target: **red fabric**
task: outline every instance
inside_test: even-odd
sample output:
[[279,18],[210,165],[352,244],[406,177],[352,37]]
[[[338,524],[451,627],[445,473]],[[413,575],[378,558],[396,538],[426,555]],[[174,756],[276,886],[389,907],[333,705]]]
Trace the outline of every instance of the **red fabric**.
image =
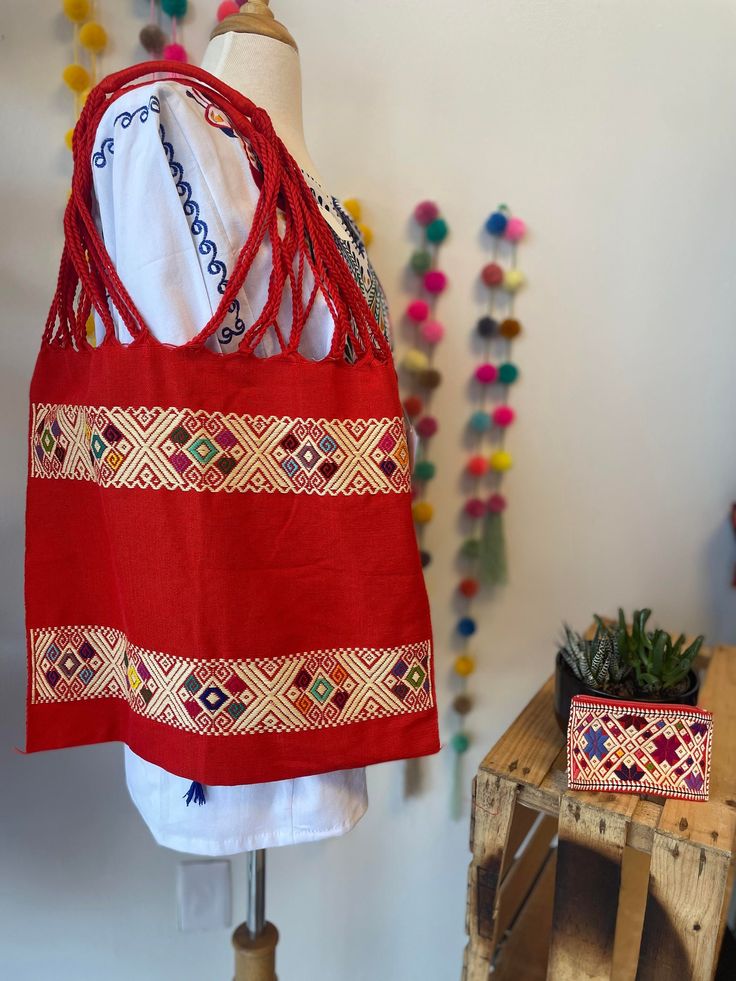
[[[119,740],[168,771],[207,784],[241,784],[275,780],[433,753],[439,749],[429,610],[412,524],[408,479],[402,484],[403,444],[388,434],[389,421],[402,417],[391,353],[298,172],[261,111],[202,71],[161,63],[114,75],[91,94],[75,135],[75,174],[59,282],[31,387],[26,568],[28,659],[27,751]],[[118,278],[91,221],[89,163],[92,137],[108,99],[145,71],[185,72],[198,80],[251,144],[264,170],[258,216],[217,314],[192,343],[176,349],[154,341]],[[186,474],[201,472],[190,433],[183,477],[171,467],[172,423],[146,438],[152,462],[131,472],[110,462],[118,444],[103,420],[127,421],[134,436],[157,411],[191,410],[209,433],[199,452],[222,459],[222,419],[276,420],[290,439],[291,420],[333,421],[349,428],[340,459],[364,468],[379,490],[365,491],[365,480],[341,491],[223,489],[221,472],[210,471],[217,483],[193,489]],[[294,256],[303,256],[336,316],[335,338],[329,358],[313,364],[296,350],[308,309],[296,306],[291,339],[281,355],[263,361],[252,353],[289,287]],[[264,234],[271,235],[275,271],[266,308],[235,354],[218,356],[202,344],[217,329]],[[380,449],[350,457],[351,429],[366,420],[388,428]],[[83,327],[91,304],[103,318],[108,332],[99,349],[88,346]],[[123,313],[135,343],[123,347],[114,338],[105,293]],[[262,698],[274,710],[248,729],[243,721]],[[281,666],[289,684],[274,695],[269,687]],[[177,674],[180,682],[162,699],[161,680]],[[284,210],[287,231],[277,240],[276,207]],[[358,360],[350,365],[342,354],[349,334]],[[263,469],[282,480],[281,465],[267,459]],[[263,672],[263,681],[245,691],[250,671]],[[284,456],[281,442],[258,451]],[[173,484],[157,486],[159,465]]]

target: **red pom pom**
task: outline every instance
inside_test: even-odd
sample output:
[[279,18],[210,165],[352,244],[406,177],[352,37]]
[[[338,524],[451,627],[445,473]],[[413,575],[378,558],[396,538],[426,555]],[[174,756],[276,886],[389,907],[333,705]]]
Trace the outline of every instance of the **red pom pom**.
[[239,13],[240,7],[234,0],[224,0],[219,5],[217,9],[217,19],[219,23],[226,18],[235,14]]
[[434,417],[426,416],[419,420],[419,421],[416,425],[416,430],[420,437],[429,438],[435,435],[438,430],[438,422]]
[[475,373],[476,380],[483,384],[490,384],[496,381],[498,374],[497,367],[493,364],[489,363],[485,363],[478,366]]
[[458,589],[462,595],[468,598],[474,597],[479,592],[479,585],[478,581],[472,578],[464,578],[459,584]]
[[430,311],[427,302],[423,300],[414,300],[408,305],[406,314],[409,319],[416,323],[420,323],[427,319]]
[[432,294],[438,294],[444,291],[447,285],[447,278],[444,272],[434,269],[427,271],[424,277],[424,285],[426,290]]
[[403,404],[407,414],[411,419],[417,416],[423,411],[423,404],[421,399],[418,396],[412,395],[406,398]]
[[496,493],[491,495],[487,502],[487,508],[490,513],[499,514],[506,510],[507,504],[505,497],[501,494]]
[[467,515],[473,518],[478,518],[483,517],[486,512],[486,506],[483,501],[478,498],[472,498],[465,502],[464,510]]
[[512,424],[515,418],[515,412],[510,406],[504,405],[498,405],[493,412],[493,420],[495,424],[501,427],[507,427]]
[[488,461],[486,457],[478,455],[470,458],[467,464],[467,472],[473,476],[479,477],[484,475],[488,470]]
[[497,287],[503,282],[504,276],[504,271],[498,263],[492,262],[483,267],[481,273],[481,277],[485,285],[492,287]]
[[183,45],[176,43],[172,43],[165,46],[162,53],[163,60],[176,61],[176,62],[187,63],[189,59],[186,50]]
[[422,226],[427,226],[439,216],[439,209],[436,203],[428,200],[422,202],[417,205],[414,211],[415,220]]

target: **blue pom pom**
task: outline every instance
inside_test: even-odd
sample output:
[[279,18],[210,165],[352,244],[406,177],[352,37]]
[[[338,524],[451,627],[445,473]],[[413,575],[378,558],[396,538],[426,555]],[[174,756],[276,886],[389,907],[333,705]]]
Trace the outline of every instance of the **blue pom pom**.
[[468,637],[473,635],[477,630],[476,623],[471,617],[463,617],[458,621],[457,628],[458,632],[461,636]]
[[492,426],[492,419],[488,412],[482,410],[478,410],[471,415],[469,422],[469,426],[474,432],[481,433],[489,431]]
[[486,223],[486,229],[491,235],[498,236],[502,235],[504,232],[508,223],[508,217],[503,211],[496,211],[491,214]]

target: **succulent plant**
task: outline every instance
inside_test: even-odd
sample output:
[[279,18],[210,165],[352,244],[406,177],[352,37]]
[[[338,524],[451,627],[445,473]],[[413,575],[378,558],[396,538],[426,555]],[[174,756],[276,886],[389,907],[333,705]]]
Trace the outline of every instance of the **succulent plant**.
[[599,619],[597,619],[596,631],[592,639],[585,638],[571,628],[568,624],[564,624],[564,637],[560,650],[563,657],[575,675],[591,687],[603,689],[610,683],[620,683],[626,672],[625,666],[622,662],[617,633]]

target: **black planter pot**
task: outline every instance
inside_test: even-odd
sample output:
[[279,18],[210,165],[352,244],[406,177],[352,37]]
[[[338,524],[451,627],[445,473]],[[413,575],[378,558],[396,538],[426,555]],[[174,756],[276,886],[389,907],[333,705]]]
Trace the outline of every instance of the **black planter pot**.
[[[567,723],[569,718],[571,703],[574,696],[581,695],[607,699],[617,699],[614,695],[597,689],[578,679],[559,651],[556,658],[554,701],[554,709],[558,724],[563,732],[567,732]],[[687,688],[680,696],[664,698],[647,693],[640,696],[631,696],[620,699],[625,701],[655,703],[659,702],[672,704],[697,705],[700,683],[696,674],[691,669]]]

